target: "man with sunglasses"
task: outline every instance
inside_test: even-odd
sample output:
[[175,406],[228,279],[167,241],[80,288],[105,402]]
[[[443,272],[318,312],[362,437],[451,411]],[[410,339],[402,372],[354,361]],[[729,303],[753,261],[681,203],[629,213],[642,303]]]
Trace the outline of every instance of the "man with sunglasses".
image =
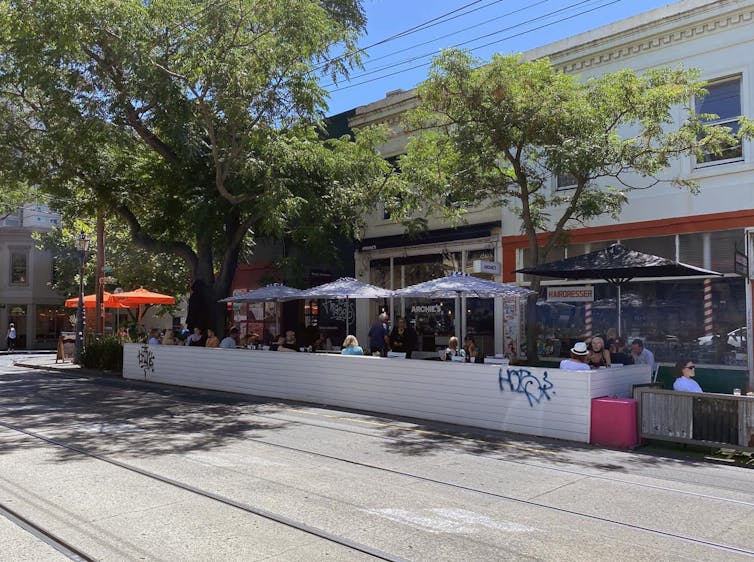
[[692,361],[685,360],[676,362],[676,379],[673,385],[674,390],[679,391],[697,393],[702,393],[703,391],[697,382],[693,378],[695,375],[695,366]]

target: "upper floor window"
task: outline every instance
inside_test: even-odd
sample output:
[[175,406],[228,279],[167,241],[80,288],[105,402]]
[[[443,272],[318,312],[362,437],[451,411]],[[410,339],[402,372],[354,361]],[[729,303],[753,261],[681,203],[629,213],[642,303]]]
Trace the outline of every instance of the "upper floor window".
[[556,175],[556,189],[558,190],[573,189],[577,187],[577,181],[575,176],[569,173],[564,173]]
[[28,283],[27,268],[27,254],[24,252],[11,252],[10,269],[10,285],[25,285]]
[[[741,104],[741,76],[710,83],[706,87],[708,94],[696,100],[695,109],[698,114],[713,114],[718,117],[706,121],[708,124],[729,127],[734,135],[739,130],[739,119],[742,113]],[[721,163],[743,159],[742,144],[738,142],[724,149],[720,154],[705,153],[699,163],[703,164],[712,163]]]

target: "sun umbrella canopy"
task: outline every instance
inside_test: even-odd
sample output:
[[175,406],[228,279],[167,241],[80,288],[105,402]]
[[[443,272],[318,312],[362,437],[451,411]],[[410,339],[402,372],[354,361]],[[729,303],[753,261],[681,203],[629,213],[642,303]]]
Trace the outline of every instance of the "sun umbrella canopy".
[[175,298],[171,296],[153,292],[140,288],[132,291],[113,294],[113,298],[115,299],[123,305],[131,307],[146,304],[157,304],[170,305],[175,304]]
[[624,283],[633,278],[688,276],[722,276],[720,273],[657,256],[636,251],[617,243],[606,248],[582,255],[522,269],[515,270],[520,273],[567,279],[604,279],[614,284]]
[[300,298],[333,299],[355,299],[388,298],[393,294],[390,290],[385,289],[359,281],[353,278],[348,277],[344,277],[330,283],[320,285],[304,291],[300,294]]
[[534,291],[524,288],[483,279],[463,273],[454,273],[448,276],[428,281],[394,291],[393,296],[398,297],[452,298],[461,296],[483,298],[508,297],[526,297]]
[[292,300],[302,298],[302,291],[298,289],[292,288],[282,284],[275,283],[244,293],[222,299],[218,302],[280,302],[288,300]]
[[[127,308],[127,306],[123,305],[118,301],[113,298],[113,294],[107,292],[103,292],[103,306],[107,308]],[[94,294],[84,296],[84,304],[85,308],[96,308],[96,295]],[[72,308],[76,308],[78,305],[78,297],[71,297],[65,301],[65,307]]]

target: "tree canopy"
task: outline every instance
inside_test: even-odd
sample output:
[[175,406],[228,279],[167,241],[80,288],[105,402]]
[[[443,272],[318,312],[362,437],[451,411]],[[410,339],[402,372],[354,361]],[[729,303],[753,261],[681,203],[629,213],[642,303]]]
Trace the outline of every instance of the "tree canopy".
[[[325,236],[354,233],[375,198],[388,168],[373,148],[376,135],[372,130],[354,139],[325,139],[319,123],[326,108],[326,93],[318,84],[319,72],[342,77],[359,59],[354,43],[365,22],[359,0],[201,0],[64,0],[49,2],[1,0],[0,5],[0,104],[7,121],[0,134],[1,174],[51,193],[66,216],[90,216],[101,208],[128,227],[132,241],[151,254],[171,254],[184,260],[193,278],[208,288],[204,298],[192,302],[221,316],[222,307],[214,302],[227,295],[239,258],[256,236],[286,237],[303,245]],[[343,45],[346,56],[330,57],[334,45]]]
[[[674,157],[707,151],[718,152],[739,141],[726,128],[706,126],[704,115],[697,115],[689,103],[705,91],[697,71],[662,67],[638,73],[628,68],[585,80],[557,71],[547,59],[524,61],[518,56],[496,56],[484,66],[464,52],[453,50],[442,53],[433,63],[428,79],[418,87],[419,106],[407,116],[407,126],[419,132],[408,144],[406,155],[400,159],[401,178],[407,189],[393,210],[405,219],[429,209],[443,209],[446,216],[459,221],[467,210],[482,205],[505,205],[521,220],[521,231],[528,236],[530,255],[535,264],[543,263],[554,246],[566,243],[568,229],[608,213],[616,217],[632,191],[664,182],[691,189],[697,187],[689,179],[667,174]],[[570,190],[554,189],[554,177],[569,177]],[[751,134],[751,123],[745,120],[741,135]],[[544,243],[537,238],[545,232]]]

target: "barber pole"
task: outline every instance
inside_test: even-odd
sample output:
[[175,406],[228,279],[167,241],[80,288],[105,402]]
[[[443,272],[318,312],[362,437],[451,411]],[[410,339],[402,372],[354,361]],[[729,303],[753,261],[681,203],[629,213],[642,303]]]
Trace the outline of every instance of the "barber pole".
[[713,327],[712,296],[712,283],[711,279],[704,279],[704,301],[703,299],[704,307],[704,332],[705,336],[712,336],[714,333]]
[[592,337],[592,302],[585,302],[585,337]]

